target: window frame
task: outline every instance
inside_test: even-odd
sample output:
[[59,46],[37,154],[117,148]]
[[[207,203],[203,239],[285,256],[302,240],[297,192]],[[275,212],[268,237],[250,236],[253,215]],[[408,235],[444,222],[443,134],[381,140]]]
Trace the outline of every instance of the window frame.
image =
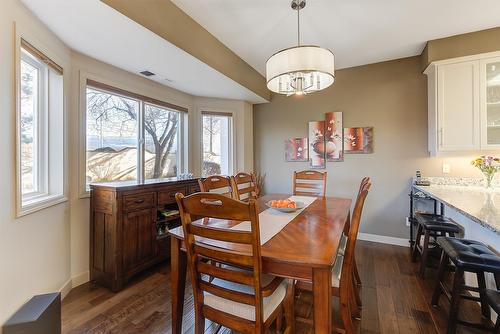
[[[33,153],[33,191],[29,193],[24,193],[22,189],[23,185],[21,172],[21,193],[23,203],[33,201],[44,196],[47,196],[48,192],[47,186],[48,184],[48,144],[47,135],[48,99],[48,66],[35,57],[21,46],[21,53],[20,60],[30,65],[38,70],[36,109],[34,112],[33,131],[34,148]],[[22,146],[21,142],[19,142],[19,156],[18,158],[21,165],[22,159],[21,154]],[[19,133],[18,140],[20,140],[21,132],[19,128]],[[21,113],[21,105],[18,112]],[[20,70],[19,75],[22,74]]]
[[[15,109],[15,156],[16,204],[15,218],[18,218],[66,201],[67,181],[66,176],[66,158],[65,105],[65,79],[63,73],[63,68],[26,40],[24,36],[16,32],[15,57],[16,62],[15,71],[15,94],[16,98]],[[23,191],[21,123],[21,89],[22,61],[37,69],[38,75],[36,97],[36,108],[33,112],[33,175],[33,191],[29,192]],[[61,109],[54,109],[55,115],[62,117],[53,120],[64,124],[61,133],[63,142],[61,151],[56,150],[52,151],[49,136],[49,130],[51,126],[52,98],[60,99],[60,107],[54,99],[55,108]],[[50,171],[49,165],[55,161],[55,168],[59,167],[64,170],[59,174],[61,178],[52,179],[53,175]],[[60,95],[54,97],[51,90],[51,86],[58,87],[58,82],[61,88]],[[52,72],[61,77],[52,83],[50,78],[53,76]]]
[[178,113],[178,118],[177,141],[177,145],[178,158],[176,162],[177,164],[177,176],[183,173],[187,170],[187,166],[185,166],[185,151],[183,146],[184,138],[185,125],[187,113],[160,105],[153,102],[143,101],[141,104],[141,115],[140,132],[142,136],[139,140],[141,146],[142,153],[139,154],[142,160],[140,165],[141,171],[141,175],[146,181],[145,172],[146,131],[144,126],[145,106],[148,105],[161,108],[170,110]]
[[[81,126],[80,129],[81,150],[79,167],[80,171],[80,198],[90,197],[90,189],[86,179],[87,167],[87,160],[86,156],[87,148],[87,103],[86,99],[87,89],[90,88],[101,92],[139,101],[139,111],[137,119],[138,124],[137,139],[137,146],[138,150],[137,159],[137,176],[135,182],[142,183],[146,180],[145,173],[145,151],[146,137],[144,124],[145,106],[149,105],[170,110],[178,113],[179,121],[177,133],[178,138],[177,143],[178,160],[177,163],[177,174],[183,173],[187,168],[187,144],[186,140],[188,109],[180,106],[132,92],[115,86],[102,83],[103,80],[95,80],[89,76],[82,75],[80,79],[81,94],[80,113]],[[121,182],[119,181],[105,181],[108,182]]]
[[229,118],[228,141],[229,162],[229,166],[230,170],[228,174],[233,175],[236,169],[235,158],[235,135],[234,120],[234,116],[233,112],[219,111],[214,111],[203,109],[200,113],[200,145],[200,176],[204,175],[203,174],[204,151],[203,142],[203,116],[214,116],[225,117]]

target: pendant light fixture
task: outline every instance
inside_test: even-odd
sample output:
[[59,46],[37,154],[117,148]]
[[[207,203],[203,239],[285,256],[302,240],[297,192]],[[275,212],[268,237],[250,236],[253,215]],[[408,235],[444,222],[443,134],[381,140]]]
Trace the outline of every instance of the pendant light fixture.
[[306,0],[292,0],[291,8],[297,11],[297,46],[288,48],[280,51],[271,56],[266,63],[266,77],[268,89],[276,93],[287,95],[302,95],[325,89],[333,84],[335,78],[334,69],[334,55],[330,50],[310,45],[301,45],[300,34],[300,10],[304,8],[306,4]]

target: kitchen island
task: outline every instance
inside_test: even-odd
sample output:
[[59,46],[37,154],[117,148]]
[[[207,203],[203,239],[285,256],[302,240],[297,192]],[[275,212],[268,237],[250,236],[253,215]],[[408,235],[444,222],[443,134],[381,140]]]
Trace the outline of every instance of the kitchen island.
[[446,214],[456,212],[476,224],[469,226],[475,230],[481,227],[489,231],[484,233],[491,232],[498,242],[500,238],[500,189],[496,190],[487,190],[484,188],[476,186],[450,185],[432,185],[428,186],[414,186],[415,189],[433,198],[447,207]]
[[[430,186],[413,186],[413,192],[421,192],[425,195],[434,199],[441,204],[442,209],[444,209],[441,213],[452,219],[463,228],[462,238],[476,240],[484,243],[496,251],[500,251],[500,188],[493,190],[488,190],[483,187],[475,185],[445,184],[432,184],[432,180]],[[466,283],[473,286],[477,286],[476,275],[466,273]],[[491,288],[495,287],[494,279],[492,275],[487,275],[487,286]]]

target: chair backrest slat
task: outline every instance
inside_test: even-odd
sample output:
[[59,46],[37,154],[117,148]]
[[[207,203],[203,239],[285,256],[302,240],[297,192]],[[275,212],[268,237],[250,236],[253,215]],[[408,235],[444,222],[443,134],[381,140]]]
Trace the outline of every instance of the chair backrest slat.
[[326,193],[327,171],[323,172],[311,170],[305,170],[307,171],[294,172],[293,183],[293,194],[296,195],[314,196],[325,197]]
[[218,262],[236,266],[249,267],[253,266],[253,257],[239,253],[230,251],[220,250],[219,248],[208,245],[201,246],[200,243],[195,243],[193,246],[193,250],[198,254],[206,258],[214,260]]
[[229,281],[246,285],[253,285],[253,275],[249,272],[243,270],[239,272],[233,270],[225,269],[225,267],[217,266],[213,264],[203,261],[199,260],[198,264],[198,269],[201,274],[205,274],[214,277]]
[[[193,286],[193,293],[197,311],[207,315],[210,308],[203,303],[206,293],[237,302],[255,306],[255,326],[260,328],[264,322],[262,300],[263,296],[261,283],[262,265],[260,250],[260,237],[258,213],[255,201],[251,199],[247,203],[220,194],[205,192],[199,192],[186,197],[180,193],[176,194],[176,199],[178,204],[184,232],[184,237]],[[242,231],[209,226],[212,218],[236,221],[249,221],[251,226],[250,231]],[[253,287],[254,295],[230,289],[227,285],[216,284],[214,280],[210,280],[206,277],[247,285]],[[234,316],[219,311],[217,318],[222,323],[227,323],[234,320]],[[201,220],[192,222],[193,217],[206,217]]]
[[231,181],[234,189],[235,198],[243,201],[247,201],[250,199],[256,199],[258,194],[258,189],[254,173],[250,174],[241,172],[231,177]]
[[296,188],[313,189],[322,189],[322,186],[320,184],[310,183],[300,183],[296,182]]
[[249,305],[255,305],[255,299],[254,295],[244,293],[237,291],[232,290],[219,286],[213,284],[203,280],[199,283],[202,290],[214,295],[237,302],[242,303]]
[[194,234],[198,236],[210,239],[214,239],[222,241],[247,244],[252,244],[252,235],[248,232],[237,230],[230,230],[207,226],[199,226],[195,224],[189,224],[189,231]]
[[234,197],[234,190],[231,182],[231,178],[227,176],[217,175],[212,175],[203,179],[199,179],[198,181],[201,192],[211,192],[218,193],[224,195],[228,197]]

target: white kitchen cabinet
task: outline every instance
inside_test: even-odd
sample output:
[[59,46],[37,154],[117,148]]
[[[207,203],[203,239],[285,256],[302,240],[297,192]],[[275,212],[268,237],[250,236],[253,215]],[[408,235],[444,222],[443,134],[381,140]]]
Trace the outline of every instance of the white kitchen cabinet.
[[431,155],[436,155],[463,152],[472,153],[483,151],[500,150],[500,57],[490,57],[483,57],[479,56],[460,59],[440,61],[432,64],[426,69],[425,73],[428,77],[428,147]]
[[500,57],[495,58],[483,59],[480,63],[480,84],[481,82],[480,93],[481,107],[480,111],[481,119],[481,147],[485,149],[500,149]]

